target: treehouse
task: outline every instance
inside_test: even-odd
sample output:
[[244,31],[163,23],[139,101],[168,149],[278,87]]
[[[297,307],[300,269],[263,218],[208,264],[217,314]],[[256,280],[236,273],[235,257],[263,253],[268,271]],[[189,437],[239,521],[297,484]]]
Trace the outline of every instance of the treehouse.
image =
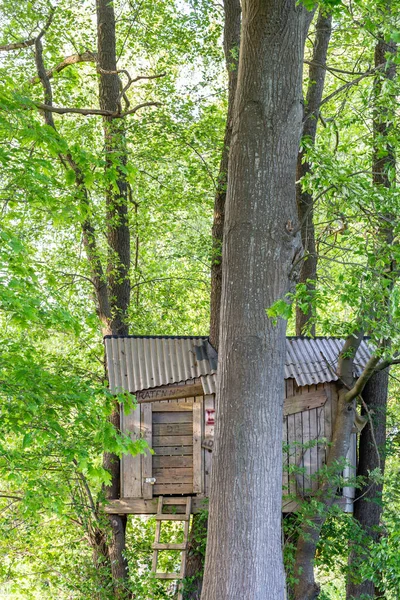
[[[135,410],[121,414],[121,429],[135,440],[143,437],[155,453],[123,456],[121,463],[121,483],[120,498],[111,502],[107,509],[109,513],[142,514],[158,513],[159,505],[156,498],[161,498],[161,503],[175,505],[178,513],[185,512],[185,498],[190,498],[190,512],[197,512],[204,504],[209,494],[215,421],[218,417],[215,412],[215,401],[217,366],[217,354],[206,337],[127,337],[106,336],[104,341],[110,388],[113,392],[126,391],[136,395],[138,406]],[[317,473],[325,461],[336,412],[338,392],[336,370],[337,359],[344,340],[333,338],[317,338],[287,337],[286,348],[284,414],[283,420],[284,466],[282,489],[282,512],[292,512],[300,499],[318,487]],[[370,355],[367,345],[363,340],[356,356],[354,376],[360,374]],[[353,489],[344,487],[338,501],[348,513],[352,510]],[[356,434],[354,430],[348,461],[353,466],[356,461]]]

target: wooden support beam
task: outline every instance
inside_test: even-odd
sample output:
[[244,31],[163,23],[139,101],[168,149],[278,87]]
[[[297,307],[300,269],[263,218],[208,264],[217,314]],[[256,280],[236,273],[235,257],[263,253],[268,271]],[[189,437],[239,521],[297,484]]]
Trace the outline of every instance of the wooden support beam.
[[[157,514],[158,497],[151,500],[146,500],[139,498],[126,498],[121,499],[111,500],[104,508],[105,512],[109,514],[140,514],[144,515],[149,514]],[[186,513],[186,497],[171,497],[167,498],[164,498],[164,506],[174,506],[174,513],[181,514]],[[192,513],[197,513],[204,509],[208,509],[208,499],[204,498],[192,498]]]

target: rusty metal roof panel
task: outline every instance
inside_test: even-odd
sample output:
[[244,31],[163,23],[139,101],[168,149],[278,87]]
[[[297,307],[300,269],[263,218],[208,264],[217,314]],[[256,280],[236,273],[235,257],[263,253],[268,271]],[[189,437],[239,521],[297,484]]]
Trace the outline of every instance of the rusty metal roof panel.
[[[216,389],[217,353],[205,337],[188,337],[130,336],[124,337],[106,336],[104,340],[111,391],[126,390],[134,393],[138,391],[174,383],[184,382],[200,378],[205,394],[214,394]],[[336,381],[337,358],[344,343],[344,339],[334,338],[317,338],[287,337],[286,345],[285,379],[293,378],[299,386]],[[356,356],[354,375],[358,377],[371,354],[365,339],[361,344]]]

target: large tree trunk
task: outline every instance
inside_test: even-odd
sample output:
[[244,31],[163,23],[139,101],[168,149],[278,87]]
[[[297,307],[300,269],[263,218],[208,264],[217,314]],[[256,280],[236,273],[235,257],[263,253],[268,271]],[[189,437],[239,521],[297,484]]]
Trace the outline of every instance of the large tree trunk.
[[[237,80],[240,38],[241,16],[240,0],[224,0],[224,50],[226,66],[228,77],[228,105],[223,148],[218,177],[218,185],[215,196],[212,235],[213,244],[212,249],[210,311],[210,332],[209,339],[214,348],[218,351],[219,341],[220,315],[222,280],[222,249],[228,167],[232,130],[233,109]],[[194,514],[191,534],[189,540],[186,570],[186,577],[192,581],[184,595],[184,600],[199,600],[201,595],[203,578],[204,556],[198,549],[198,538],[202,535],[198,528],[203,527],[203,535],[207,536],[207,523]]]
[[[362,431],[360,436],[357,475],[364,477],[366,482],[364,487],[358,491],[354,507],[354,517],[359,523],[366,536],[370,537],[373,541],[377,541],[382,510],[380,499],[382,492],[382,485],[372,484],[368,481],[369,473],[378,467],[383,475],[385,464],[386,420],[388,385],[388,370],[374,375],[365,389],[364,400],[372,417],[372,423],[368,422]],[[391,187],[391,181],[389,175],[390,170],[395,168],[395,160],[394,149],[390,143],[390,137],[392,125],[388,107],[381,107],[380,96],[383,75],[379,74],[375,81],[375,97],[376,101],[373,126],[375,145],[373,164],[373,181],[376,186]],[[373,596],[377,593],[373,582],[369,580],[357,580],[356,567],[358,561],[368,560],[368,555],[357,556],[352,552],[349,558],[349,565],[356,572],[350,573],[347,589],[347,599],[360,598],[362,594]],[[380,38],[375,48],[375,67],[386,63],[388,54],[395,55],[397,49],[395,43]],[[389,220],[383,224],[381,232],[386,243],[391,244],[393,240],[393,231]],[[396,74],[396,67],[394,61],[388,61],[384,74],[385,79],[393,80]],[[391,290],[394,284],[390,280],[386,290]],[[393,215],[386,215],[394,220]]]
[[[302,137],[307,138],[309,144],[315,144],[320,105],[324,88],[328,48],[332,29],[332,16],[320,9],[316,25],[313,54],[309,70],[309,78],[306,98],[305,113],[305,120]],[[315,288],[315,283],[317,275],[317,258],[315,240],[313,200],[313,195],[302,189],[301,178],[311,171],[311,165],[305,157],[305,153],[302,149],[298,154],[297,165],[297,176],[296,195],[305,259],[301,268],[299,282],[305,284],[308,292],[312,294]],[[298,306],[296,310],[296,335],[302,335],[305,328],[313,316],[312,302],[309,302],[307,312],[303,312]],[[310,330],[311,335],[315,335],[315,324],[313,323]]]
[[277,325],[266,316],[266,309],[289,291],[293,261],[300,251],[301,241],[292,231],[296,229],[295,172],[302,118],[302,67],[304,43],[311,15],[293,0],[245,0],[242,4],[243,15],[238,79],[233,118],[233,129],[228,172],[228,185],[223,248],[224,266],[223,275],[217,401],[217,421],[211,483],[209,530],[202,600],[283,600],[285,588],[281,540],[282,449],[283,391],[286,323],[279,318]]
[[[104,117],[104,143],[106,163],[105,168],[113,177],[106,192],[106,212],[108,255],[108,291],[111,313],[110,332],[115,335],[128,335],[127,311],[130,298],[130,282],[129,278],[130,258],[130,239],[128,217],[127,183],[123,170],[126,162],[126,146],[123,120],[110,117]],[[120,95],[120,81],[117,72],[115,18],[113,4],[106,0],[96,0],[97,9],[99,92],[100,109],[116,112],[119,110]],[[124,584],[128,578],[128,567],[125,555],[125,540],[126,516],[111,515],[109,519],[112,530],[112,539],[109,545],[109,550],[116,598],[122,598],[128,595]],[[108,500],[118,498],[120,494],[120,459],[115,455],[105,452],[102,465],[111,473],[111,484],[105,490]],[[119,406],[117,403],[110,419],[116,429],[120,428]]]

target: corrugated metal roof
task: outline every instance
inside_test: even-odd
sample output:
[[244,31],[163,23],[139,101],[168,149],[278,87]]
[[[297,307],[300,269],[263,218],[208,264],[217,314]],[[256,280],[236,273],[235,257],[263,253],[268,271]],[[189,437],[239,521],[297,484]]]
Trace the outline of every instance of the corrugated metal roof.
[[[215,393],[216,386],[217,354],[206,337],[160,336],[106,336],[104,339],[108,372],[110,381],[110,388],[114,391],[122,389],[134,393],[138,391],[174,383],[187,382],[194,379],[201,379],[205,395]],[[298,386],[309,385],[337,380],[336,370],[338,355],[344,343],[344,339],[323,337],[319,338],[287,337],[286,345],[285,379],[294,378]],[[361,344],[356,356],[354,376],[359,375],[371,355],[365,340]]]
[[[286,341],[286,352],[285,379],[294,378],[298,386],[309,385],[339,380],[336,374],[338,356],[344,344],[344,339],[328,337],[307,338],[299,337],[288,337]],[[359,376],[371,355],[370,351],[365,340],[363,340],[357,352],[354,364],[354,376]]]
[[200,378],[202,382],[205,393],[215,393],[215,377],[217,366],[217,353],[209,343],[207,337],[137,337],[133,336],[121,337],[107,336],[104,338],[110,387],[113,391],[123,389],[133,393],[137,391],[174,383],[184,382]]

